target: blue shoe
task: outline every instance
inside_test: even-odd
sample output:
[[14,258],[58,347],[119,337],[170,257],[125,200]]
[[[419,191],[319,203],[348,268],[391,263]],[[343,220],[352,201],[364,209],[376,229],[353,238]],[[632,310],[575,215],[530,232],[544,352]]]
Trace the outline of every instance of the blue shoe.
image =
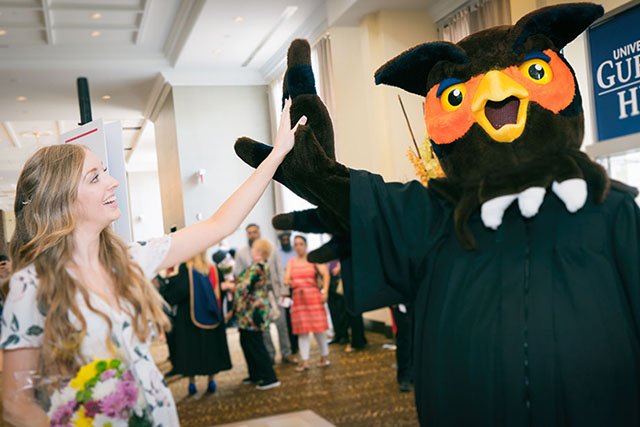
[[206,392],[211,394],[215,393],[216,389],[216,382],[213,380],[209,382]]
[[197,389],[195,384],[193,383],[189,383],[188,390],[189,395],[192,396],[196,394],[197,393]]

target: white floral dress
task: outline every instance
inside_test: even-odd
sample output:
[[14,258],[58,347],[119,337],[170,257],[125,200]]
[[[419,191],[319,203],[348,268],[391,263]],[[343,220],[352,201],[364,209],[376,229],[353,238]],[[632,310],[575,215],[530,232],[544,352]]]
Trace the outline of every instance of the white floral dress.
[[[162,375],[151,358],[149,349],[151,338],[142,343],[133,332],[131,316],[127,315],[125,301],[120,302],[124,311],[118,312],[112,308],[102,299],[89,291],[91,304],[97,309],[108,315],[113,325],[111,340],[118,349],[119,354],[115,355],[107,349],[106,338],[110,328],[102,317],[87,307],[79,291],[76,298],[87,324],[87,331],[79,352],[88,362],[94,359],[118,357],[131,369],[144,393],[148,408],[153,418],[153,425],[157,427],[179,426],[179,422],[173,397]],[[7,296],[2,317],[2,333],[0,341],[0,348],[8,350],[12,349],[41,347],[45,316],[38,308],[36,297],[38,281],[34,265],[31,265],[13,274],[10,281],[10,290]],[[130,244],[129,251],[131,259],[140,265],[147,278],[151,279],[166,256],[171,242],[170,234],[144,242]],[[70,312],[70,320],[80,328],[80,324]]]

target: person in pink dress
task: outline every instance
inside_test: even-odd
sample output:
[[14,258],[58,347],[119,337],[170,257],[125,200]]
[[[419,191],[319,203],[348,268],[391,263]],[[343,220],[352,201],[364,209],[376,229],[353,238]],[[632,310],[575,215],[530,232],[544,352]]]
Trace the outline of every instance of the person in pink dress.
[[[324,304],[327,300],[330,277],[328,269],[324,265],[310,263],[307,259],[307,240],[302,236],[296,236],[294,240],[294,246],[297,256],[291,259],[287,266],[285,276],[285,284],[291,286],[293,304],[291,310],[291,318],[293,334],[298,336],[298,339],[301,361],[296,370],[300,372],[309,369],[310,335],[312,332],[321,351],[321,359],[318,363],[317,367],[325,367],[330,365],[328,344],[325,333],[328,329],[327,315]],[[318,282],[318,276],[322,276],[322,292]]]

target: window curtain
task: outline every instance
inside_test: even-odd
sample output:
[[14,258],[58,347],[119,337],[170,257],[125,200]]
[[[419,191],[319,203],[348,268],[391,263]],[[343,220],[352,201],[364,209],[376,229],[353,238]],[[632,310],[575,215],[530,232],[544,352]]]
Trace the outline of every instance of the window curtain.
[[[311,47],[311,58],[317,92],[331,115],[333,108],[333,83],[330,38],[326,34]],[[274,189],[276,213],[296,211],[314,208],[315,207],[299,197],[279,183],[274,183]],[[268,85],[270,116],[272,124],[272,137],[274,141],[278,129],[282,107],[282,87],[284,76],[284,71]],[[309,250],[319,247],[328,240],[328,236],[324,235],[307,235]]]
[[472,0],[438,22],[438,33],[441,40],[456,43],[467,36],[481,30],[500,25],[506,25],[511,23],[509,0]]

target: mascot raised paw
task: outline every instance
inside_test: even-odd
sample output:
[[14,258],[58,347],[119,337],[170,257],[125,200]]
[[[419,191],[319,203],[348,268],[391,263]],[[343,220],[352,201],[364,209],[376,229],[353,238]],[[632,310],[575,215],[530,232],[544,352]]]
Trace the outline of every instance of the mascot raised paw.
[[[351,311],[364,311],[406,301],[415,302],[415,394],[420,424],[429,426],[640,426],[640,212],[628,187],[610,181],[604,170],[579,150],[583,135],[583,109],[575,75],[560,50],[603,14],[602,6],[582,3],[546,7],[521,18],[515,25],[498,27],[476,33],[455,44],[440,42],[426,43],[406,51],[382,66],[375,75],[376,83],[395,86],[425,97],[425,122],[432,145],[447,177],[430,181],[427,189],[416,181],[405,184],[384,182],[380,176],[365,171],[348,169],[335,161],[328,117],[312,119],[312,111],[324,114],[324,106],[312,92],[310,70],[293,71],[297,65],[290,55],[286,86],[295,106],[299,97],[309,119],[307,128],[297,132],[295,147],[282,165],[277,179],[319,208],[275,217],[275,225],[334,233],[334,241],[317,259],[337,253],[341,258],[345,296]],[[241,157],[255,166],[267,148],[248,141]],[[293,93],[301,87],[306,94]]]

